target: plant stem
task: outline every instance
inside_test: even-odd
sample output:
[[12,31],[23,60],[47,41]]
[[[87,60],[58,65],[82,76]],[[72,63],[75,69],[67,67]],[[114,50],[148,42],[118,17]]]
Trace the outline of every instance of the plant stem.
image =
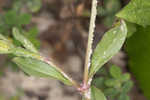
[[89,71],[91,64],[90,60],[91,62],[90,58],[91,60],[92,51],[92,47],[93,39],[94,35],[95,23],[97,12],[97,0],[92,0],[92,4],[91,15],[90,22],[89,31],[88,42],[86,52],[85,64],[84,75],[84,84],[87,85],[88,85],[88,77]]

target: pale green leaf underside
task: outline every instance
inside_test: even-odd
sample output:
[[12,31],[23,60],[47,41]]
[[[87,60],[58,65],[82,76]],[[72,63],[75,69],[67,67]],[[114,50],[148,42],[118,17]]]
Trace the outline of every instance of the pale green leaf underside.
[[37,53],[38,52],[34,46],[25,36],[21,35],[18,29],[17,28],[13,28],[13,34],[14,38],[20,42],[25,48],[33,52]]
[[15,47],[8,39],[1,34],[0,35],[0,54],[6,54],[10,53],[16,55],[14,56],[23,57],[28,57],[36,59],[42,59],[41,56],[37,53],[33,52],[30,50],[19,47]]
[[19,57],[15,57],[13,60],[22,70],[30,75],[38,77],[49,77],[57,79],[63,82],[68,85],[71,85],[70,81],[65,78],[58,70],[57,72],[57,69],[46,63],[42,62],[42,61],[30,58]]
[[0,35],[0,54],[4,54],[11,53],[11,49],[14,48],[13,44],[6,38],[1,34]]
[[121,21],[120,25],[119,23],[118,25],[107,32],[105,34],[102,39],[98,44],[95,50],[94,51],[92,58],[92,62],[89,75],[91,78],[104,64],[112,58],[112,56],[114,56],[121,48],[124,42],[127,35],[127,29],[126,25],[124,21]]
[[103,92],[97,88],[93,86],[91,88],[91,92],[92,96],[91,94],[92,99],[90,100],[107,100]]
[[0,54],[5,54],[10,53],[11,46],[10,45],[8,42],[1,40],[0,41]]
[[37,53],[36,53],[29,51],[26,49],[19,47],[15,48],[13,48],[11,49],[11,53],[18,57],[28,57],[40,60],[43,58]]
[[0,40],[3,40],[7,41],[7,38],[0,33]]
[[150,25],[150,0],[131,0],[131,2],[120,12],[116,15],[116,16],[124,19],[130,22],[138,24],[143,26]]

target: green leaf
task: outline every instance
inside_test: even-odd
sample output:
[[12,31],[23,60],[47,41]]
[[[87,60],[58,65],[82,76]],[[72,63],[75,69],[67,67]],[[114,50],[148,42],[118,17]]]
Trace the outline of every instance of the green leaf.
[[36,59],[41,59],[41,56],[39,54],[32,52],[20,47],[16,47],[18,48],[13,48],[11,49],[11,53],[15,55],[15,56],[22,57],[28,57]]
[[108,79],[105,81],[105,85],[108,87],[117,87],[115,88],[121,87],[121,83],[117,80],[113,79]]
[[0,35],[0,54],[4,54],[11,53],[11,49],[14,48],[14,45],[5,37],[1,34]]
[[13,28],[13,36],[14,36],[16,40],[20,41],[25,48],[33,52],[37,53],[38,52],[34,46],[25,36],[21,35],[18,29],[17,28]]
[[17,12],[15,11],[12,10],[8,11],[8,12],[4,14],[4,20],[6,24],[12,26],[12,25],[16,25],[18,22],[17,17],[18,19]]
[[119,94],[120,91],[116,90],[118,89],[112,88],[108,88],[104,90],[104,94],[107,96],[113,97]]
[[4,14],[4,23],[9,26],[6,27],[9,27],[18,26],[18,27],[22,25],[25,25],[30,23],[31,19],[32,16],[30,14],[24,13],[17,13],[17,11],[11,10],[7,12]]
[[124,21],[120,21],[122,22],[120,23],[113,28],[107,32],[105,34],[100,42],[100,44],[99,42],[95,50],[94,51],[92,58],[92,62],[91,64],[89,76],[92,77],[104,64],[112,58],[112,56],[114,56],[121,48],[125,40],[127,33],[127,29],[126,25]]
[[30,14],[24,13],[20,15],[18,19],[20,25],[25,25],[30,23],[31,19],[32,16]]
[[132,81],[128,81],[124,83],[122,87],[122,92],[124,93],[128,93],[131,89],[133,85],[133,82]]
[[38,12],[40,9],[42,5],[42,4],[41,0],[29,0],[31,1],[27,1],[27,5],[29,9],[33,12]]
[[41,42],[39,42],[41,41],[35,38],[29,37],[27,37],[32,43],[36,48],[36,49],[40,49]]
[[134,75],[139,85],[139,86],[142,90],[149,100],[150,98],[150,77],[149,79],[150,73],[150,66],[149,68],[150,62],[150,57],[149,59],[150,55],[150,26],[144,27],[146,28],[138,26],[137,29],[137,30],[128,40],[127,38],[126,49],[129,59],[129,66],[130,70]]
[[129,96],[125,94],[121,94],[118,98],[118,100],[130,100]]
[[104,88],[104,81],[105,81],[104,77],[102,77],[94,79],[92,83],[97,87],[100,88]]
[[8,39],[0,33],[0,40],[3,40],[8,41]]
[[116,16],[124,19],[130,22],[138,24],[144,26],[150,25],[150,1],[148,0],[131,0],[131,2],[120,12],[116,15]]
[[93,86],[91,88],[91,94],[92,100],[107,100],[105,96],[102,91],[97,88]]
[[6,42],[7,41],[0,40],[0,54],[6,54],[11,52],[11,51],[12,45],[11,47],[10,43]]
[[130,74],[128,73],[124,73],[126,74],[121,75],[120,80],[123,82],[125,82],[129,80],[130,78]]
[[40,48],[40,42],[37,37],[39,32],[38,31],[37,27],[35,27],[31,28],[28,32],[26,32],[23,34],[31,41],[34,46],[38,49]]
[[136,27],[137,25],[133,23],[128,22],[126,21],[127,28],[128,32],[127,34],[127,38],[131,37],[137,30]]
[[113,65],[110,69],[110,73],[112,77],[117,79],[120,78],[122,73],[120,68],[117,66]]
[[30,75],[38,77],[49,77],[57,79],[65,83],[66,84],[71,85],[70,81],[64,77],[61,73],[62,72],[60,72],[54,67],[50,65],[39,60],[34,59],[30,58],[17,57],[12,60],[25,72]]
[[34,37],[34,38],[38,36],[39,31],[37,27],[33,27],[26,33],[28,34],[24,34],[28,37]]

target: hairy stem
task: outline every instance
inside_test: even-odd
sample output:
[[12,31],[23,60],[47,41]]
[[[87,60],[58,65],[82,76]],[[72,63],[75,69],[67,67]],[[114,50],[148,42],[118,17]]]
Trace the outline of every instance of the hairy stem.
[[86,53],[85,63],[84,76],[84,84],[87,85],[88,85],[88,79],[89,81],[88,76],[91,63],[90,61],[92,52],[92,47],[93,39],[94,35],[95,23],[97,12],[97,0],[92,0],[92,3],[91,16],[90,22],[89,31],[88,41]]

